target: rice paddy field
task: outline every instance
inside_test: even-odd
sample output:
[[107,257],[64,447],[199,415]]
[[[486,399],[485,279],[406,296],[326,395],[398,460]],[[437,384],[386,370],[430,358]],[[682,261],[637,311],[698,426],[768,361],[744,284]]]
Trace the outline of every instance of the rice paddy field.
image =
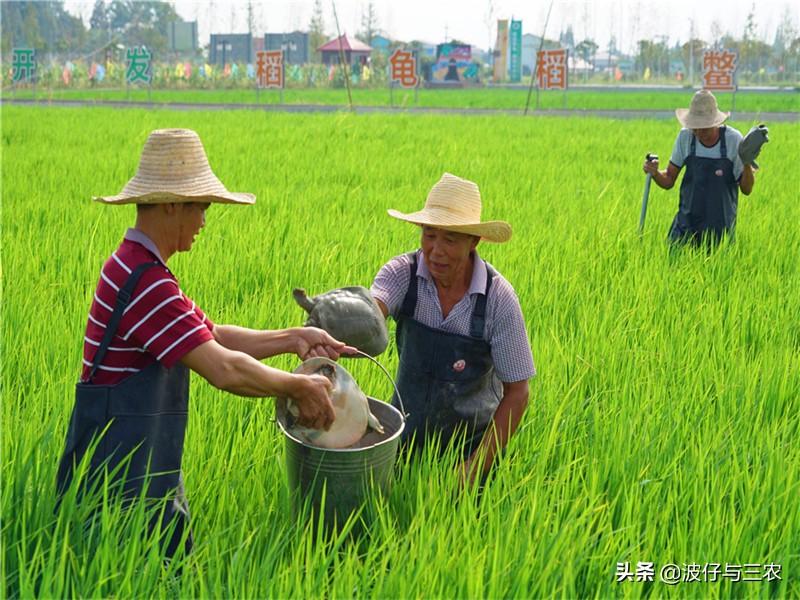
[[[668,157],[679,128],[676,121],[510,116],[298,114],[2,106],[2,575],[4,597],[468,598],[601,597],[800,597],[800,201],[800,123],[772,123],[752,196],[740,197],[737,242],[714,251],[670,251],[664,240],[678,201],[678,190],[652,189],[644,235],[636,233],[644,180],[641,164],[647,151]],[[84,528],[83,509],[69,501],[55,514],[54,479],[81,365],[82,335],[100,267],[134,221],[134,207],[106,207],[90,201],[92,195],[117,193],[135,172],[147,133],[159,127],[186,127],[198,130],[216,174],[233,191],[253,191],[259,200],[251,207],[213,205],[193,250],[169,260],[184,289],[217,322],[276,329],[303,324],[304,313],[290,298],[294,286],[316,293],[346,285],[368,285],[385,260],[418,246],[419,230],[387,216],[386,209],[417,210],[445,170],[480,183],[486,219],[509,220],[515,233],[506,245],[481,244],[478,249],[514,285],[524,312],[536,366],[527,413],[484,491],[460,491],[452,456],[399,462],[391,494],[371,505],[369,527],[357,533],[326,534],[291,511],[282,443],[271,399],[244,399],[219,391],[193,375],[184,469],[194,528],[195,553],[164,567],[157,542],[142,535],[143,509],[123,510],[111,499],[96,523]],[[346,364],[369,395],[389,399],[390,383],[370,364],[349,359]],[[393,372],[398,365],[394,341],[380,360]],[[644,580],[617,581],[624,562]],[[298,358],[284,355],[266,363],[289,370]],[[680,568],[678,583],[663,574],[671,564]],[[688,93],[667,107],[688,106]],[[652,580],[639,563],[653,563]],[[753,123],[733,122],[742,131]]]
[[[35,98],[43,102],[59,100],[76,100],[88,102],[150,102],[162,104],[179,103],[271,104],[349,105],[346,89],[318,88],[288,88],[281,93],[276,90],[264,90],[259,93],[252,89],[183,90],[155,89],[149,91],[145,88],[134,86],[129,89],[41,89],[22,88],[5,90],[6,97],[24,99]],[[528,95],[527,86],[511,88],[422,89],[415,92],[396,89],[390,94],[389,89],[355,87],[352,91],[353,105],[371,107],[495,109],[513,111],[524,111]],[[539,109],[606,110],[672,110],[678,106],[688,106],[692,90],[678,88],[672,89],[645,90],[641,87],[627,88],[607,88],[575,87],[566,91],[540,91],[539,98]],[[741,90],[735,94],[722,92],[716,94],[721,109],[726,111],[763,112],[800,112],[800,90],[788,88],[779,91]],[[536,90],[531,94],[530,109],[536,108]]]

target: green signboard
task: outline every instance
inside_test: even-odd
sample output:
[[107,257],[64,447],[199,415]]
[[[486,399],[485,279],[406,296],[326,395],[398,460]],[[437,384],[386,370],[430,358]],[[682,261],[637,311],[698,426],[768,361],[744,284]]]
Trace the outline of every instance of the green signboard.
[[126,54],[126,80],[128,84],[133,84],[137,82],[141,82],[145,84],[150,84],[152,75],[151,66],[152,55],[145,46],[128,48]]
[[512,20],[510,25],[509,46],[509,78],[511,82],[521,82],[521,64],[522,42],[522,21]]
[[12,75],[12,80],[14,84],[22,81],[34,81],[36,67],[35,50],[30,48],[13,48],[12,65],[13,70]]

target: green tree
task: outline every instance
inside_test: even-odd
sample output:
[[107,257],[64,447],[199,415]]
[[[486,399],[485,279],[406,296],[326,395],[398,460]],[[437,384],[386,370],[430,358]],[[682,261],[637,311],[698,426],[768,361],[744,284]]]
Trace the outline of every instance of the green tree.
[[96,0],[90,19],[90,29],[105,32],[108,30],[110,23],[109,24],[108,12],[104,0]]
[[[575,54],[583,60],[583,61],[592,65],[592,71],[594,71],[594,58],[599,47],[592,39],[588,38],[578,43],[575,47]],[[588,80],[588,70],[586,70],[584,74],[584,81]]]
[[85,44],[86,32],[80,19],[68,14],[59,0],[49,2],[0,2],[0,12],[2,47],[5,52],[10,52],[12,47],[32,47],[38,51],[40,61],[43,53],[63,51],[80,48]]
[[702,73],[702,61],[703,53],[707,45],[703,40],[697,39],[692,39],[682,45],[680,49],[680,53],[681,59],[687,70],[687,78],[690,72],[696,77],[698,73]]
[[362,10],[361,23],[361,31],[357,32],[356,38],[371,46],[372,39],[377,32],[378,26],[377,16],[373,2],[370,1],[365,10]]
[[313,57],[313,62],[318,64],[321,63],[321,54],[317,49],[327,41],[324,23],[321,0],[315,0],[311,20],[309,26],[309,35],[310,57]]

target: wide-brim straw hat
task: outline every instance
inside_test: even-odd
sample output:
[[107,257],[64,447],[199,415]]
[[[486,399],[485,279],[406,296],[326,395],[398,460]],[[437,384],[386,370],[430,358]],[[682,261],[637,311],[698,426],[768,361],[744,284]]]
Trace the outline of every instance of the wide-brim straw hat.
[[488,241],[501,243],[510,239],[512,232],[511,226],[503,221],[481,221],[482,204],[479,188],[475,183],[458,177],[449,173],[445,173],[429,192],[423,209],[413,213],[402,213],[393,209],[388,209],[388,214],[395,218],[419,225],[425,225],[455,232],[478,236]]
[[205,151],[196,131],[185,129],[160,129],[152,131],[144,146],[136,175],[128,181],[121,193],[113,196],[98,196],[92,198],[96,201],[108,204],[150,204],[192,202],[210,203],[253,204],[256,200],[254,194],[229,192],[211,170]]
[[691,104],[689,109],[681,108],[675,110],[676,117],[683,126],[688,129],[700,129],[711,128],[719,126],[729,117],[729,113],[725,113],[719,110],[716,99],[710,91],[706,90],[700,90],[694,94]]

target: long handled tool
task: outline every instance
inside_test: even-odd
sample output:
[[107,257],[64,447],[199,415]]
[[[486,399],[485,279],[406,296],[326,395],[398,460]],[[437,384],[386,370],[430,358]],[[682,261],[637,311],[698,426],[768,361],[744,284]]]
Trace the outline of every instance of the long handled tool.
[[[649,172],[646,177],[642,202],[639,225],[639,233],[642,233],[646,216],[648,199],[652,176]],[[650,162],[654,160],[658,160],[658,156],[653,154],[648,153],[646,156],[646,161]]]

